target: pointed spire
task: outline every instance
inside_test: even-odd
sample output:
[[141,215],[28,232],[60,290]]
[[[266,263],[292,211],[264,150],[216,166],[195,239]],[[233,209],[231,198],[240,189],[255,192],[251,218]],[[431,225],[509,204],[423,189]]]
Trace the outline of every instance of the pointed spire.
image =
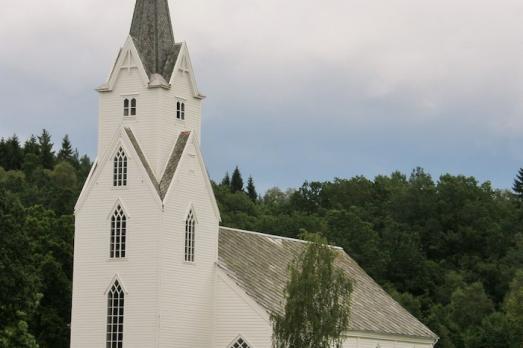
[[167,0],[136,0],[136,4],[130,32],[141,59],[150,77],[154,74],[159,74],[169,83],[177,56],[169,8]]

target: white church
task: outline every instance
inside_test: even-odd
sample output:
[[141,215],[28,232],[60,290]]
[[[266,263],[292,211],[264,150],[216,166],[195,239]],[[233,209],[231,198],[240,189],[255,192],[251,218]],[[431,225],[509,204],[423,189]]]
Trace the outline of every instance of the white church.
[[[75,208],[76,217],[71,342],[73,348],[270,348],[272,335],[270,313],[282,311],[284,290],[287,280],[287,266],[304,247],[301,241],[220,226],[220,214],[200,149],[201,110],[204,96],[198,89],[187,46],[184,42],[175,42],[167,0],[137,0],[129,37],[121,49],[106,83],[99,87],[99,132],[97,157]],[[350,325],[343,348],[426,348],[435,346],[438,337],[397,303],[346,254],[339,248],[337,263],[354,282]]]

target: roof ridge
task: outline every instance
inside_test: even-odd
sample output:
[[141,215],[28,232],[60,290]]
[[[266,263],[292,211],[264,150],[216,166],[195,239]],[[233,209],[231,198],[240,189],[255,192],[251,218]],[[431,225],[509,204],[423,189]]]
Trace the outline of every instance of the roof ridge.
[[[286,237],[270,234],[260,232],[244,230],[242,229],[233,228],[222,226],[220,226],[220,229],[230,230],[231,231],[249,234],[256,235],[273,239],[277,239],[295,242],[298,242],[303,244],[307,244],[310,242],[303,240],[294,238]],[[342,250],[343,252],[343,248],[339,247],[340,246],[328,245],[331,247],[338,250]]]

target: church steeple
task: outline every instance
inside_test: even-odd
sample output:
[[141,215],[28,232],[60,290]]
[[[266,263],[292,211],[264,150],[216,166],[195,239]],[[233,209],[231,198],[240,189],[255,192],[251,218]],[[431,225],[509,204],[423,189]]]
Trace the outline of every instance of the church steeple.
[[169,82],[176,62],[176,49],[168,2],[167,0],[136,0],[136,4],[130,32],[141,59],[149,76],[155,74],[159,74],[164,78],[166,82]]

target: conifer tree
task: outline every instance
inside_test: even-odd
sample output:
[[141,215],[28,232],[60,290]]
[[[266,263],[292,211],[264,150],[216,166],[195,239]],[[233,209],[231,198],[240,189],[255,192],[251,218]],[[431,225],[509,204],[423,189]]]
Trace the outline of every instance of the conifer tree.
[[5,166],[4,169],[9,170],[18,170],[22,168],[23,160],[23,151],[20,145],[18,137],[14,135],[5,142],[5,157],[3,161]]
[[3,137],[0,140],[0,167],[6,169],[5,160],[7,156],[7,152],[5,140]]
[[231,180],[231,188],[232,192],[242,192],[244,189],[244,183],[240,171],[238,167],[236,167],[233,173]]
[[289,279],[285,291],[285,298],[286,302],[283,314],[274,313],[271,317],[273,328],[273,348],[331,348],[340,347],[343,339],[343,334],[348,330],[350,311],[350,296],[352,292],[352,284],[343,271],[336,267],[335,262],[337,255],[327,244],[326,240],[316,234],[305,234],[305,239],[309,242],[304,251],[289,268]]
[[24,147],[24,154],[26,155],[30,153],[38,156],[40,152],[40,148],[36,138],[34,135],[30,135],[32,136],[25,142]]
[[258,198],[258,196],[254,183],[252,176],[249,176],[247,187],[247,193],[250,199],[254,202],[256,202]]
[[518,173],[514,181],[513,190],[518,197],[522,199],[523,199],[523,168],[521,168]]
[[73,155],[74,155],[70,140],[68,135],[65,135],[64,139],[63,137],[62,145],[57,157],[58,161],[66,161],[71,162],[73,159]]
[[38,137],[40,149],[40,161],[42,166],[46,169],[52,169],[54,165],[55,155],[54,157],[53,145],[50,134],[44,129],[42,132],[41,136]]
[[228,171],[222,180],[221,183],[222,186],[230,188],[231,186],[231,182],[229,173]]

